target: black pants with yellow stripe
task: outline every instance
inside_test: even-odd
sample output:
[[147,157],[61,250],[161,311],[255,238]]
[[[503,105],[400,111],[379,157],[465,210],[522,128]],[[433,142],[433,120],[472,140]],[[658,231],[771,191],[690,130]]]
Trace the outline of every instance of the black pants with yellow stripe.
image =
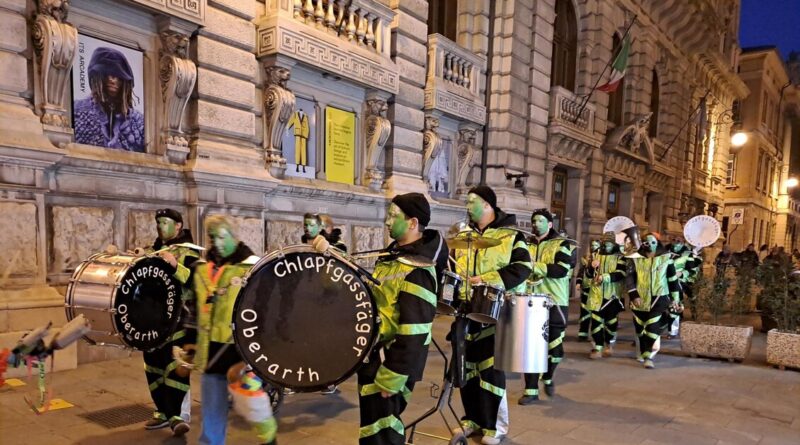
[[375,378],[382,363],[380,349],[376,348],[369,356],[369,361],[359,369],[357,376],[359,391],[360,419],[359,445],[405,445],[405,437],[404,426],[400,417],[408,404],[414,385],[414,381],[407,381],[402,391],[387,398],[383,398],[380,389],[374,384]]
[[[549,329],[548,337],[549,341],[548,362],[548,371],[540,377],[546,385],[551,383],[556,369],[564,356],[563,339],[564,341],[568,314],[568,306],[560,306],[554,305],[550,309],[548,325]],[[540,373],[524,373],[525,387],[524,395],[538,395]]]
[[578,337],[581,338],[588,338],[590,329],[591,317],[591,312],[588,308],[588,292],[584,291],[584,289],[581,289],[580,306],[580,313]]
[[477,431],[481,431],[481,435],[494,437],[507,434],[508,426],[508,414],[506,394],[506,381],[504,372],[494,368],[494,355],[495,325],[486,326],[470,320],[467,325],[464,360],[466,369],[466,380],[460,391],[465,414],[461,423]]
[[591,332],[593,340],[595,344],[595,348],[599,350],[610,345],[615,338],[618,326],[618,315],[624,308],[622,302],[617,298],[613,298],[608,300],[604,300],[602,305],[598,311],[592,311],[591,316]]
[[155,405],[154,417],[168,420],[179,419],[181,414],[181,407],[186,393],[189,389],[190,381],[189,376],[185,377],[178,376],[175,372],[177,364],[172,355],[172,348],[174,344],[180,346],[186,343],[186,331],[180,330],[173,335],[163,346],[148,352],[143,353],[145,372],[152,399]]
[[649,311],[633,310],[633,318],[635,331],[639,341],[639,358],[643,359],[647,359],[651,358],[653,346],[655,342],[669,325],[671,322],[668,312],[670,304],[670,299],[666,294],[656,298],[652,304]]

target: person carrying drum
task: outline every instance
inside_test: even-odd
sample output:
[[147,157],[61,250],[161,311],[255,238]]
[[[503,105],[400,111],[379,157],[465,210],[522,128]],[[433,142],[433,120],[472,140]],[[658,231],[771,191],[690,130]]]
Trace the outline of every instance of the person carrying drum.
[[[202,403],[202,430],[199,443],[206,445],[224,445],[225,441],[229,405],[228,396],[228,380],[226,376],[230,368],[242,361],[233,342],[231,323],[235,301],[242,285],[242,279],[258,260],[249,247],[237,239],[228,220],[222,216],[214,215],[206,219],[206,226],[213,245],[207,254],[206,260],[196,266],[193,281],[193,289],[197,302],[198,320],[197,343],[194,367],[203,372],[201,381]],[[253,424],[260,442],[274,445],[277,431],[277,421],[270,415],[267,419]]]
[[[344,252],[347,252],[347,247],[341,240],[341,230],[333,228],[332,219],[327,215],[314,214],[310,213],[304,214],[304,233],[301,237],[302,243],[309,244],[319,235],[323,236],[328,241],[330,245]],[[325,223],[327,219],[328,224]]]
[[544,375],[529,373],[524,374],[525,386],[524,394],[517,403],[524,405],[535,403],[538,399],[540,376],[544,384],[546,394],[551,397],[555,395],[554,372],[564,356],[563,343],[567,322],[571,276],[577,261],[577,246],[574,241],[559,236],[553,228],[553,215],[546,209],[533,210],[531,220],[534,236],[528,240],[531,259],[533,266],[530,278],[533,285],[532,293],[544,293],[551,297],[554,304],[550,309],[549,325],[548,370]]
[[581,298],[578,341],[588,341],[591,318],[591,313],[587,308],[586,303],[588,296],[588,287],[595,274],[595,270],[599,264],[597,260],[601,245],[600,240],[591,240],[589,254],[581,258],[581,266],[576,281],[576,290],[580,292]]
[[668,324],[664,321],[665,313],[671,309],[678,312],[680,304],[678,279],[673,261],[669,252],[663,249],[656,234],[648,232],[640,250],[641,258],[630,258],[627,276],[627,286],[639,348],[638,360],[643,363],[645,368],[653,369],[654,345]]
[[590,354],[590,359],[597,359],[611,356],[613,352],[612,344],[616,335],[618,323],[618,314],[624,309],[624,305],[620,299],[623,295],[623,286],[627,269],[627,261],[620,251],[620,247],[616,242],[615,232],[605,232],[602,239],[603,244],[601,252],[596,258],[597,263],[594,276],[588,281],[587,307],[591,312],[591,330],[594,346]]
[[[372,275],[382,283],[372,288],[380,320],[380,344],[371,352],[366,364],[358,370],[360,418],[359,445],[401,445],[405,443],[405,429],[400,417],[407,405],[415,383],[421,379],[426,362],[436,308],[437,276],[433,265],[425,267],[412,265],[403,255],[421,256],[435,262],[438,255],[447,250],[437,231],[424,229],[430,220],[430,205],[421,193],[410,193],[395,196],[387,212],[385,226],[394,242],[386,249],[393,254],[379,258]],[[324,236],[317,236],[312,243],[316,251],[325,252],[331,244]]]
[[[466,207],[469,218],[469,229],[484,237],[502,240],[501,244],[484,250],[475,249],[471,254],[472,264],[467,265],[468,257],[464,250],[457,251],[457,268],[459,272],[470,270],[470,286],[484,284],[494,286],[509,292],[525,292],[525,281],[531,272],[531,261],[524,235],[516,230],[516,216],[504,213],[497,205],[497,199],[493,190],[486,185],[478,185],[468,192]],[[508,432],[509,425],[505,373],[494,368],[494,352],[495,325],[484,325],[469,320],[467,327],[465,350],[466,382],[460,390],[465,413],[460,427],[453,430],[453,435],[464,433],[468,436],[478,432],[482,434],[481,444],[499,444]],[[471,294],[464,297],[471,298]]]
[[[174,436],[181,437],[189,431],[191,399],[189,391],[190,387],[190,380],[188,376],[182,376],[176,373],[177,366],[172,353],[173,345],[181,347],[185,344],[194,342],[194,332],[179,328],[161,347],[143,353],[145,373],[155,408],[153,418],[144,425],[146,429],[153,430],[170,426]],[[192,248],[193,238],[191,232],[183,227],[182,215],[177,211],[169,208],[156,211],[155,220],[158,237],[151,248],[145,249],[149,253],[156,253],[171,266],[173,276],[182,286],[182,299],[189,298],[188,288],[193,263],[199,259],[199,246]],[[184,322],[189,315],[187,309],[182,316]]]

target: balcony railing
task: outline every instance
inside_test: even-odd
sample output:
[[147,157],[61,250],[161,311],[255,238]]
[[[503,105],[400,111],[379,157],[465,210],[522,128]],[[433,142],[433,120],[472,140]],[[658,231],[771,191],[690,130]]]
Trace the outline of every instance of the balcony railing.
[[435,108],[454,115],[459,118],[465,118],[483,125],[485,118],[485,112],[484,99],[480,92],[481,86],[485,81],[486,61],[485,57],[475,54],[443,36],[439,34],[428,35],[428,67],[426,83],[426,109]]
[[551,88],[550,101],[550,122],[554,124],[559,124],[568,126],[586,133],[590,135],[594,134],[594,126],[595,108],[592,103],[587,103],[581,111],[583,101],[572,92],[560,86],[555,86]]
[[390,56],[391,40],[391,33],[390,24],[395,14],[391,9],[375,1],[361,0],[293,0],[292,9],[293,17],[308,24],[313,24],[318,28],[323,28],[356,45],[369,48],[386,57]]

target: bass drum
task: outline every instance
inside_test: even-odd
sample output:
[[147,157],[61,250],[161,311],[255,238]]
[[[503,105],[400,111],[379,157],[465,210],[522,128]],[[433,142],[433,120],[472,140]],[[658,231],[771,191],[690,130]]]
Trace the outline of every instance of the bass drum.
[[69,322],[82,313],[89,322],[92,330],[83,338],[91,344],[129,348],[146,351],[160,347],[177,330],[182,308],[181,285],[172,275],[171,267],[159,257],[147,256],[96,254],[78,266],[69,283],[65,297],[66,317]]
[[522,294],[512,293],[505,296],[505,303],[500,311],[495,338],[495,349],[496,353],[495,364],[496,369],[508,372],[531,373],[544,373],[548,370],[549,312],[552,302],[547,294]]
[[353,266],[336,253],[320,254],[307,245],[296,245],[271,253],[260,260],[245,278],[234,308],[233,331],[234,341],[242,357],[260,377],[271,384],[301,392],[314,392],[342,382],[354,374],[368,356],[378,337],[378,320],[371,291]]

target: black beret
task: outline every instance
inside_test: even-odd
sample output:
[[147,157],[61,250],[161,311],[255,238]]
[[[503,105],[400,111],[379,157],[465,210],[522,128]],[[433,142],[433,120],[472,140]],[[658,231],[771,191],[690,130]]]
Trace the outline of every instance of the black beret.
[[430,217],[431,213],[430,206],[425,196],[420,193],[408,193],[406,194],[398,195],[393,198],[391,202],[401,209],[408,218],[417,218],[419,222],[422,226],[427,226],[430,221]]
[[166,208],[164,209],[160,209],[156,211],[155,217],[156,221],[160,218],[163,217],[169,218],[178,223],[184,223],[181,214],[177,211],[173,209]]
[[485,185],[479,185],[474,187],[469,190],[468,194],[474,194],[482,198],[486,202],[494,209],[497,210],[497,200],[495,192],[489,187]]

